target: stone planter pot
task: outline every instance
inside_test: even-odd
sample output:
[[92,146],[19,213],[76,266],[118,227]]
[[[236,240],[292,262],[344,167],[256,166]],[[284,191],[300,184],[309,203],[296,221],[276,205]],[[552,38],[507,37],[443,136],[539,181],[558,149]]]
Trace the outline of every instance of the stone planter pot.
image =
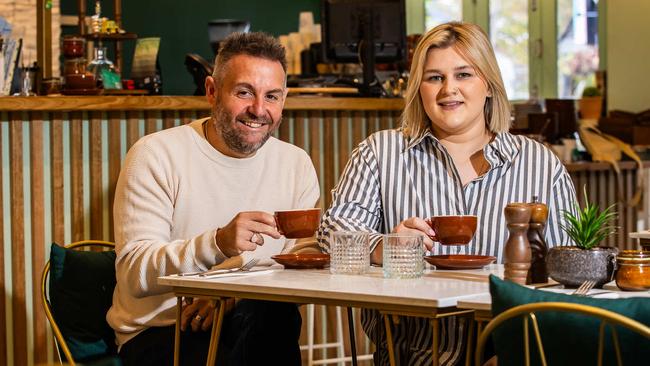
[[549,250],[546,260],[546,263],[549,276],[554,280],[568,287],[577,287],[585,281],[590,280],[596,281],[596,287],[599,288],[604,284],[613,280],[617,253],[619,249],[611,247],[600,247],[586,250],[573,246],[567,246],[563,247],[554,247]]
[[583,97],[578,101],[581,118],[586,119],[599,119],[602,112],[603,100],[602,96],[595,96],[593,97]]

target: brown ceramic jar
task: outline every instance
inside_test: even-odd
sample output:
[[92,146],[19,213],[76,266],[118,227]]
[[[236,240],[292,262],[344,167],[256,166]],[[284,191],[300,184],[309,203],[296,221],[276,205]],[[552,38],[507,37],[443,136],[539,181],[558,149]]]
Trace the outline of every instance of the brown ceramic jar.
[[65,58],[77,58],[84,57],[85,53],[85,39],[79,36],[65,36],[63,39],[63,53]]
[[650,251],[630,250],[626,250],[617,255],[617,271],[615,277],[616,283],[619,288],[626,291],[645,291],[650,289]]

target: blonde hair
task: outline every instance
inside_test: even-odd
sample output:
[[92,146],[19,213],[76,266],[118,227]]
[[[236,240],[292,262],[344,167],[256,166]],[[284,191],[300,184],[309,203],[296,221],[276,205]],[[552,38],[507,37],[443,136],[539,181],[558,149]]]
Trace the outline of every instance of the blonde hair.
[[492,46],[483,30],[475,24],[458,22],[450,22],[439,25],[427,32],[418,43],[414,52],[405,99],[405,108],[401,116],[402,126],[405,135],[414,139],[423,135],[429,130],[431,122],[426,113],[420,95],[420,86],[422,82],[424,65],[426,61],[427,53],[430,49],[451,47],[463,57],[474,68],[481,79],[486,82],[491,96],[487,98],[484,108],[484,115],[488,129],[494,133],[508,131],[510,124],[510,107],[501,75]]

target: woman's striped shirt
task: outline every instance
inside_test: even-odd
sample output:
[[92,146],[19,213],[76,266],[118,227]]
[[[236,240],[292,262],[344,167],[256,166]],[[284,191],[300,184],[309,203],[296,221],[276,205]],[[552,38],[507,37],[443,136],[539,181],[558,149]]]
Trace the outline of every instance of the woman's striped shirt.
[[[371,135],[355,149],[337,185],[332,192],[332,204],[323,217],[319,231],[319,243],[328,252],[330,232],[345,230],[370,231],[371,251],[381,239],[381,234],[389,232],[400,223],[410,217],[427,218],[436,215],[478,215],[479,223],[475,236],[469,245],[460,247],[435,245],[431,254],[466,254],[491,255],[497,257],[498,263],[503,263],[503,247],[509,235],[502,210],[509,202],[529,202],[535,196],[550,209],[544,238],[549,246],[569,244],[569,239],[561,229],[562,210],[575,211],[575,190],[571,179],[562,163],[548,148],[528,138],[500,132],[484,149],[484,155],[490,166],[488,172],[463,186],[456,168],[445,148],[430,132],[415,140],[407,139],[400,130],[384,130]],[[396,325],[393,331],[396,349],[402,364],[413,365],[431,364],[431,328],[427,319],[405,318]],[[440,350],[441,365],[455,365],[461,360],[465,327],[463,319],[453,318],[443,322]],[[361,321],[367,334],[377,344],[382,364],[388,364],[384,325],[376,311],[364,310]]]

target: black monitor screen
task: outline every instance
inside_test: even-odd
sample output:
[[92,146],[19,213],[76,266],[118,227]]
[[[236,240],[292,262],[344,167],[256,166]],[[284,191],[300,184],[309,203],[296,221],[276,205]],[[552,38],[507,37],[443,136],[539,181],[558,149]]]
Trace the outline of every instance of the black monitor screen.
[[322,10],[321,14],[323,50],[325,60],[331,62],[359,62],[359,42],[364,38],[365,24],[371,16],[371,32],[375,48],[375,62],[398,62],[404,60],[406,41],[405,0],[322,0]]

